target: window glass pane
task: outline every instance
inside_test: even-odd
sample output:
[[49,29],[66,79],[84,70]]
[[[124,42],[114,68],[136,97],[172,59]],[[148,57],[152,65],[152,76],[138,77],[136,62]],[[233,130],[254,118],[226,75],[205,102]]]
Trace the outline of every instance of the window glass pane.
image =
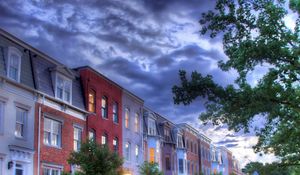
[[51,129],[51,120],[47,118],[44,118],[44,131],[49,131],[50,133]]
[[89,96],[89,100],[88,98],[89,103],[88,110],[91,112],[95,112],[95,91],[91,90],[90,89]]
[[118,104],[115,102],[113,105],[113,121],[116,123],[118,123]]
[[139,117],[137,113],[135,115],[135,132],[139,132]]
[[15,134],[18,137],[23,137],[24,135],[25,118],[27,115],[27,111],[23,109],[19,108],[17,108],[16,111],[16,119]]
[[150,159],[149,161],[151,162],[155,162],[155,149],[154,148],[150,148],[150,157],[149,155]]
[[14,53],[13,52],[10,56],[9,67],[9,77],[17,81],[18,80],[19,72],[19,65],[20,59],[19,55],[18,55]]
[[102,135],[101,142],[102,146],[103,145],[107,144],[107,134],[103,134],[105,135]]
[[70,102],[71,87],[71,82],[66,80],[65,80],[64,87],[64,99],[65,101]]
[[118,138],[114,138],[113,143],[114,152],[118,152]]
[[95,133],[92,129],[92,131],[89,131],[89,138],[91,141],[95,141]]
[[129,110],[127,107],[125,110],[125,127],[128,128],[129,128]]
[[108,117],[107,114],[107,97],[103,96],[101,102],[101,111],[102,117],[107,118]]
[[57,82],[56,87],[57,87],[56,92],[58,94],[56,94],[58,98],[63,99],[63,89],[64,83],[63,79],[59,76],[57,76],[57,80],[56,84]]

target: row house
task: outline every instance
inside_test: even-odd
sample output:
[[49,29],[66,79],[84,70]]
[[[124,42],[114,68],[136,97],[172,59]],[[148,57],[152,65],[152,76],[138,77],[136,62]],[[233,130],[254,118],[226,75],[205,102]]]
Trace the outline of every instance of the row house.
[[30,53],[27,48],[22,46],[19,41],[4,31],[0,30],[0,144],[0,175],[24,174],[28,174],[33,171],[34,140],[33,136],[34,132],[35,103],[36,97],[35,88],[31,66],[31,58]]
[[14,174],[20,175],[35,174],[51,175],[52,174],[61,174],[63,171],[68,172],[76,171],[77,167],[68,164],[67,159],[70,153],[79,149],[85,134],[86,113],[79,75],[75,72],[67,68],[53,59],[4,31],[0,30],[1,37],[0,42],[1,87],[0,90],[0,128],[2,132],[0,136],[1,142],[0,159],[0,173],[5,175]]
[[187,174],[189,175],[193,175],[199,173],[199,160],[198,149],[199,145],[198,140],[199,133],[198,130],[197,130],[191,126],[185,123],[181,123],[183,124],[178,124],[179,127],[183,129],[185,144],[186,144],[187,156]]
[[158,164],[160,169],[162,169],[161,153],[162,149],[162,140],[161,136],[160,131],[158,128],[158,118],[157,114],[153,111],[146,107],[144,107],[143,112],[143,126],[144,124],[143,131],[144,134],[143,139],[144,161],[150,162],[154,162]]
[[212,156],[212,163],[211,165],[213,174],[217,174],[221,173],[225,175],[229,175],[234,172],[233,170],[234,168],[232,154],[226,147],[220,146],[222,147],[217,147],[212,145],[212,150],[211,148]]
[[184,132],[183,129],[177,126],[174,129],[174,133],[176,144],[177,162],[177,171],[178,175],[187,175],[187,150],[185,146]]
[[177,174],[177,162],[176,143],[174,133],[175,124],[174,124],[170,121],[160,115],[156,114],[158,115],[159,128],[162,139],[162,151],[161,155],[162,167],[162,171],[163,171],[165,175],[170,175]]
[[122,156],[122,138],[122,122],[123,124],[122,115],[122,89],[120,86],[89,66],[84,67],[80,67],[75,69],[80,75],[85,97],[86,97],[87,109],[90,113],[88,117],[86,122],[88,135],[89,139],[94,141],[101,145],[105,145],[111,150]]
[[208,137],[201,133],[199,133],[198,146],[199,144],[198,148],[199,162],[200,172],[201,172],[205,175],[210,175],[211,173],[211,147],[211,139],[208,138]]
[[123,141],[123,153],[125,160],[123,166],[124,170],[124,174],[129,175],[133,175],[139,174],[139,166],[143,163],[144,159],[143,154],[143,105],[144,101],[127,90],[123,89],[122,101],[123,109],[123,125],[122,129]]

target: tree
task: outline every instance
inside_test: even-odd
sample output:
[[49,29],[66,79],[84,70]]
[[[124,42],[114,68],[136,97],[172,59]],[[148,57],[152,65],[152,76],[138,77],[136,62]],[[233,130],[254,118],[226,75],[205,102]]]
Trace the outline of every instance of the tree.
[[77,165],[80,166],[81,171],[77,174],[84,175],[116,175],[120,174],[121,167],[123,163],[123,159],[119,157],[120,156],[116,153],[112,152],[105,146],[98,145],[98,144],[92,141],[86,141],[88,142],[82,144],[79,152],[72,152],[69,157],[68,162],[73,165]]
[[143,175],[163,175],[163,174],[159,169],[159,167],[157,163],[150,162],[150,163],[145,161],[140,167],[140,174]]
[[269,164],[263,164],[259,162],[251,162],[247,164],[243,170],[243,172],[251,175],[255,172],[256,172],[260,175],[295,175],[300,173],[299,168],[300,167],[293,166],[289,166],[289,167],[280,165],[276,162]]
[[[223,41],[223,49],[229,60],[219,62],[219,66],[224,72],[233,69],[237,71],[238,75],[235,83],[224,87],[216,83],[211,75],[203,75],[195,71],[191,73],[191,77],[187,78],[186,72],[180,69],[179,73],[181,84],[172,88],[174,96],[174,103],[188,105],[198,97],[208,99],[205,103],[206,111],[200,114],[200,119],[206,123],[210,121],[215,125],[222,123],[226,123],[230,129],[237,131],[243,130],[247,133],[254,117],[262,117],[266,119],[266,123],[263,128],[256,131],[259,140],[254,149],[257,152],[273,153],[280,158],[287,165],[300,164],[300,102],[300,64],[299,60],[300,50],[300,37],[299,0],[291,0],[290,7],[297,15],[297,19],[295,22],[295,28],[292,29],[287,26],[284,19],[288,15],[284,0],[217,0],[215,10],[203,14],[200,21],[201,27],[201,34],[208,34],[213,38],[221,34]],[[249,84],[246,77],[259,66],[265,66],[267,70],[266,74],[262,78],[257,80],[258,84]]]

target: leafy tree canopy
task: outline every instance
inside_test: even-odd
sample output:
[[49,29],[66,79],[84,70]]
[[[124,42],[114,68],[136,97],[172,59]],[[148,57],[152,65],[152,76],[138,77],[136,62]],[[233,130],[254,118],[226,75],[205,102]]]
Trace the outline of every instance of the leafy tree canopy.
[[259,162],[251,162],[247,164],[243,170],[243,172],[251,175],[255,172],[256,172],[260,175],[296,175],[300,174],[300,168],[296,166],[292,166],[286,167],[288,166],[283,166],[277,163],[267,164],[263,164]]
[[150,162],[150,163],[145,161],[140,167],[140,174],[143,175],[163,175],[163,174],[159,169],[159,167],[157,163]]
[[[212,121],[213,124],[226,123],[230,129],[237,131],[242,130],[248,132],[252,121],[254,117],[259,116],[266,118],[266,123],[264,127],[256,132],[260,139],[254,149],[258,152],[273,153],[282,159],[282,163],[293,165],[300,163],[300,141],[299,137],[300,133],[300,61],[300,37],[299,0],[289,0],[290,6],[287,6],[284,0],[217,0],[216,5],[214,10],[203,14],[200,21],[202,34],[208,34],[213,38],[220,34],[223,38],[223,49],[229,60],[219,62],[219,66],[224,72],[233,69],[238,72],[238,76],[234,84],[225,87],[216,83],[211,75],[204,75],[194,71],[188,79],[186,73],[183,69],[179,73],[181,84],[173,87],[174,103],[188,105],[198,97],[207,99],[205,105],[206,111],[202,113],[199,118],[205,122]],[[268,72],[255,84],[249,84],[246,77],[258,66],[266,66]],[[297,17],[294,28],[289,28],[284,20],[288,13],[289,7]]]
[[119,157],[117,153],[111,152],[105,145],[104,147],[92,141],[88,141],[90,142],[83,143],[81,146],[80,151],[71,153],[68,162],[71,164],[80,166],[81,172],[76,173],[79,175],[117,175],[121,174],[121,167],[123,163],[123,159]]

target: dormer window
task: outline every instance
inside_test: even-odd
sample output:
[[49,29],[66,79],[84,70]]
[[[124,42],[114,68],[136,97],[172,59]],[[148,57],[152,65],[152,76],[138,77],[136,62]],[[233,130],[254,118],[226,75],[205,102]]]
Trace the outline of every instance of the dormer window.
[[17,49],[13,47],[10,47],[8,51],[8,63],[7,74],[8,78],[12,79],[19,82],[20,80],[21,61],[21,59],[22,53]]
[[72,89],[71,90],[72,85],[72,81],[69,79],[61,75],[57,74],[56,79],[56,90],[55,94],[56,98],[60,99],[68,103],[71,103],[71,99]]

